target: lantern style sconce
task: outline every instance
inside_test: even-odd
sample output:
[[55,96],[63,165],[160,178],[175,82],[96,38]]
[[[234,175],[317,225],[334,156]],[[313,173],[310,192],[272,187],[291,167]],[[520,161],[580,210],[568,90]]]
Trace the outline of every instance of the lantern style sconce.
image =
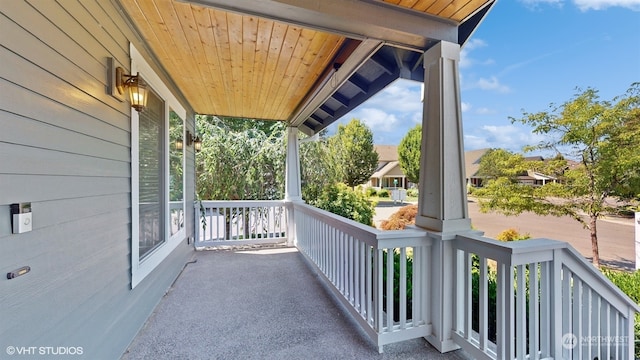
[[[193,143],[195,151],[199,152],[202,148],[202,143],[201,139],[197,136],[193,134],[191,134],[189,130],[188,131],[187,129],[185,139],[186,137],[186,145],[190,147]],[[183,150],[184,146],[184,142],[182,139],[178,139],[175,144],[176,149],[179,150]]]
[[114,58],[108,58],[109,86],[111,94],[122,100],[118,95],[122,96],[128,88],[130,102],[132,107],[139,112],[142,112],[146,107],[148,91],[148,87],[146,83],[138,73],[135,75],[125,74],[123,67],[115,66]]

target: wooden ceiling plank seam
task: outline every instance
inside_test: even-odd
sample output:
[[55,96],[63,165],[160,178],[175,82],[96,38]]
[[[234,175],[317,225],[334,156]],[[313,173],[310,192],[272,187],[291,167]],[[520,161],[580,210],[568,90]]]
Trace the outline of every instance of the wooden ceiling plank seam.
[[286,32],[287,25],[269,20],[265,20],[271,22],[271,32],[268,41],[268,47],[263,74],[260,84],[260,89],[258,99],[258,107],[263,110],[267,107],[267,101],[270,96],[268,93],[274,74],[277,64],[280,48]]
[[[156,40],[152,39],[148,34],[145,38],[153,51],[158,57],[162,65],[172,76],[177,85],[181,86],[180,80],[185,74],[186,68],[179,65],[184,61],[181,52],[172,50],[178,49],[178,45],[174,43],[174,38],[170,36],[170,32],[160,13],[160,10],[155,2],[149,1],[135,1],[142,17],[145,18],[150,29],[149,34],[153,34]],[[194,99],[189,92],[181,89],[185,96],[190,99],[190,104],[195,107],[197,98]],[[174,56],[171,55],[173,52]]]
[[283,109],[287,108],[290,114],[303,97],[309,90],[317,77],[317,71],[314,71],[314,66],[318,66],[315,60],[323,56],[320,53],[324,45],[324,38],[322,33],[318,32],[313,32],[307,48],[300,61],[300,65],[290,84],[290,89],[287,91],[296,95],[294,96],[289,96],[281,106],[281,116],[286,117],[289,115],[282,113]]
[[[183,31],[191,49],[194,60],[197,65],[197,71],[200,75],[199,79],[202,84],[202,88],[206,90],[197,92],[201,94],[202,102],[200,106],[201,111],[206,111],[203,109],[213,109],[213,105],[210,94],[209,86],[213,81],[211,74],[208,69],[207,59],[206,55],[198,27],[190,4],[184,4],[175,8],[179,21],[181,22]],[[174,6],[180,4],[174,2]]]
[[286,76],[289,65],[291,61],[301,33],[302,29],[298,27],[289,26],[285,35],[283,45],[280,52],[278,63],[274,77],[275,80],[270,87],[269,93],[275,95],[269,105],[269,113],[275,118],[277,118],[278,108],[278,104],[282,102],[281,96],[284,96],[279,90],[287,80]]
[[[173,40],[169,35],[165,24],[160,16],[157,8],[153,2],[143,1],[141,2],[137,0],[133,2],[137,5],[137,11],[130,9],[129,12],[133,14],[134,21],[146,24],[145,27],[149,30],[145,34],[145,38],[152,49],[160,59],[164,66],[168,68],[174,68],[173,64],[165,62],[169,58],[168,47],[158,47],[157,45],[164,41],[170,44],[174,47]],[[154,26],[154,23],[164,31],[157,32]],[[181,55],[176,56],[177,61],[181,61]],[[148,35],[153,35],[155,40]]]
[[449,5],[443,9],[440,15],[444,17],[451,18],[453,17],[453,15],[462,9],[467,5],[469,4],[470,0],[452,0],[454,1],[450,1]]
[[220,80],[222,76],[222,67],[219,62],[215,40],[212,29],[213,25],[211,21],[210,13],[207,8],[192,6],[192,13],[196,22],[200,39],[205,55],[208,70],[212,79],[212,83],[207,84],[207,88],[213,108],[207,111],[207,113],[215,114],[219,114],[221,109],[221,103],[225,100],[221,91]]
[[428,8],[425,12],[439,16],[440,16],[441,12],[450,4],[451,0],[436,0]]
[[303,96],[299,94],[304,91],[301,80],[308,74],[310,69],[304,63],[304,57],[310,46],[314,37],[318,32],[306,29],[301,29],[300,33],[286,69],[284,77],[276,96],[279,101],[276,105],[277,109],[278,118],[282,118],[293,111],[289,106],[290,101],[295,99],[296,104]]
[[293,51],[297,43],[298,37],[299,39],[300,28],[292,26],[288,26],[283,41],[278,58],[273,80],[269,87],[268,93],[271,99],[267,102],[267,107],[270,117],[277,118],[278,106],[282,99],[277,96],[281,95],[280,88],[285,80],[285,75],[290,62]]
[[269,47],[271,35],[273,31],[274,22],[263,18],[258,18],[256,43],[253,68],[252,81],[254,85],[250,92],[252,104],[256,112],[261,111],[260,102],[262,94],[262,89],[266,78],[264,69],[267,67],[267,61],[269,54]]
[[[307,97],[316,85],[316,82],[325,80],[319,78],[325,71],[327,67],[334,58],[341,47],[345,39],[337,35],[327,34],[326,38],[319,37],[319,41],[321,44],[321,48],[316,52],[311,52],[309,56],[313,57],[313,61],[311,65],[311,69],[316,69],[314,73],[311,76],[308,87],[302,95],[301,100]],[[298,103],[294,105],[296,107],[300,104]]]
[[267,60],[267,66],[265,70],[268,76],[264,78],[261,87],[261,91],[259,103],[259,107],[266,113],[270,112],[265,110],[270,106],[267,101],[272,101],[271,96],[271,90],[273,83],[277,81],[276,74],[281,51],[284,44],[284,40],[288,29],[287,25],[275,22],[272,30],[272,34],[269,45],[269,52]]
[[413,9],[416,4],[419,1],[417,0],[400,0],[400,1],[396,3],[400,6],[405,7],[412,9]]
[[[190,95],[189,97],[197,100],[192,103],[194,110],[200,109],[204,101],[203,97],[198,89],[202,87],[202,83],[194,74],[191,70],[197,68],[197,64],[194,60],[192,51],[181,23],[173,3],[160,0],[154,0],[157,6],[159,15],[167,29],[169,35],[176,47],[175,52],[181,53],[183,63],[174,65],[179,69],[184,67],[187,71],[183,72],[183,76],[175,80],[182,92]],[[159,47],[164,46],[164,44],[158,44]],[[169,51],[170,53],[174,53],[174,51]]]
[[421,12],[429,13],[428,12],[429,7],[433,5],[434,1],[435,0],[419,0],[413,5],[412,9]]
[[233,112],[238,114],[242,117],[245,117],[245,114],[242,101],[243,81],[243,53],[242,38],[243,16],[239,14],[231,13],[227,13],[228,30],[229,38],[230,60],[232,79],[232,86],[229,88],[230,94],[233,98]]
[[213,31],[216,42],[217,53],[219,57],[219,61],[223,69],[221,78],[222,82],[221,86],[223,87],[226,101],[225,100],[226,105],[218,115],[223,116],[227,116],[233,114],[232,110],[234,107],[234,100],[232,94],[232,73],[227,69],[231,69],[231,56],[229,47],[228,26],[226,12],[215,10],[210,10],[211,15],[213,15],[212,24],[214,24]]
[[[307,94],[311,90],[319,76],[321,76],[324,71],[329,65],[340,47],[338,46],[343,40],[339,37],[335,35],[316,32],[302,61],[306,65],[306,69],[305,77],[300,79],[297,91],[298,96],[294,99],[293,98],[287,99],[287,103],[286,107],[293,111],[298,104]],[[296,82],[299,75],[296,75]]]
[[245,112],[251,114],[257,114],[258,110],[253,100],[253,96],[255,87],[254,79],[255,81],[254,73],[258,71],[255,67],[255,61],[257,42],[258,22],[257,18],[249,16],[243,16],[242,35],[243,57],[242,61],[244,69],[243,98],[242,104]]
[[490,1],[488,0],[471,0],[457,12],[452,15],[452,19],[461,22],[467,19],[467,18],[481,9]]
[[[140,7],[137,1],[127,1],[122,0],[122,4],[125,8],[127,12],[131,17],[142,34],[140,34],[144,37],[151,47],[153,43],[161,41],[158,38],[149,21]],[[161,59],[166,57],[166,49],[162,48],[159,52],[153,49],[157,56]],[[130,66],[127,64],[127,68]],[[151,37],[153,38],[146,38]]]

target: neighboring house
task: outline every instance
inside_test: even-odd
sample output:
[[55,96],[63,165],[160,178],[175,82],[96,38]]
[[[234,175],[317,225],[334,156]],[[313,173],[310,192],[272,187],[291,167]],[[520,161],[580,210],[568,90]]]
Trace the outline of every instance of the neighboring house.
[[378,154],[379,159],[378,166],[366,186],[380,189],[383,188],[402,188],[406,189],[410,187],[411,183],[407,180],[398,160],[398,153],[396,145],[374,145],[374,149]]
[[[481,187],[484,177],[478,175],[481,158],[491,149],[485,148],[487,149],[481,149],[465,152],[465,160],[466,182],[469,185],[475,187]],[[517,177],[518,181],[523,184],[535,186],[541,186],[551,182],[556,182],[557,178],[552,176],[546,175],[529,169],[527,172],[522,174]],[[544,161],[545,159],[541,156],[532,156],[528,157],[525,157],[525,161]]]
[[465,164],[466,184],[474,187],[478,187],[482,185],[483,178],[477,175],[478,171],[480,167],[480,161],[482,157],[491,149],[486,148],[485,149],[481,149],[469,151],[465,151]]

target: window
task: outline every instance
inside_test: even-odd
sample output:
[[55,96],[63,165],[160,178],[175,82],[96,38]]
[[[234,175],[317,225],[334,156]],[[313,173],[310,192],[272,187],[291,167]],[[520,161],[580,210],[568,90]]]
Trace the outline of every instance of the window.
[[186,236],[185,225],[185,160],[184,151],[176,147],[177,142],[184,139],[184,122],[186,112],[173,95],[135,48],[131,45],[132,73],[138,72],[148,83],[151,89],[145,111],[139,113],[132,109],[132,270],[132,288],[138,284],[166,258]]

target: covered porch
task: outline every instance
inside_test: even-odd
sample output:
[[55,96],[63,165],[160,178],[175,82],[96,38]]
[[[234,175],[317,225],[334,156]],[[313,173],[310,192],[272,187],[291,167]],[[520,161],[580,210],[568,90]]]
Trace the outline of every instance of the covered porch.
[[462,351],[441,354],[421,338],[386,346],[384,354],[379,354],[375,347],[336,299],[331,297],[318,274],[310,268],[296,248],[283,245],[245,245],[234,250],[224,249],[196,252],[192,258],[121,359],[298,359],[302,358],[317,359],[468,359]]

